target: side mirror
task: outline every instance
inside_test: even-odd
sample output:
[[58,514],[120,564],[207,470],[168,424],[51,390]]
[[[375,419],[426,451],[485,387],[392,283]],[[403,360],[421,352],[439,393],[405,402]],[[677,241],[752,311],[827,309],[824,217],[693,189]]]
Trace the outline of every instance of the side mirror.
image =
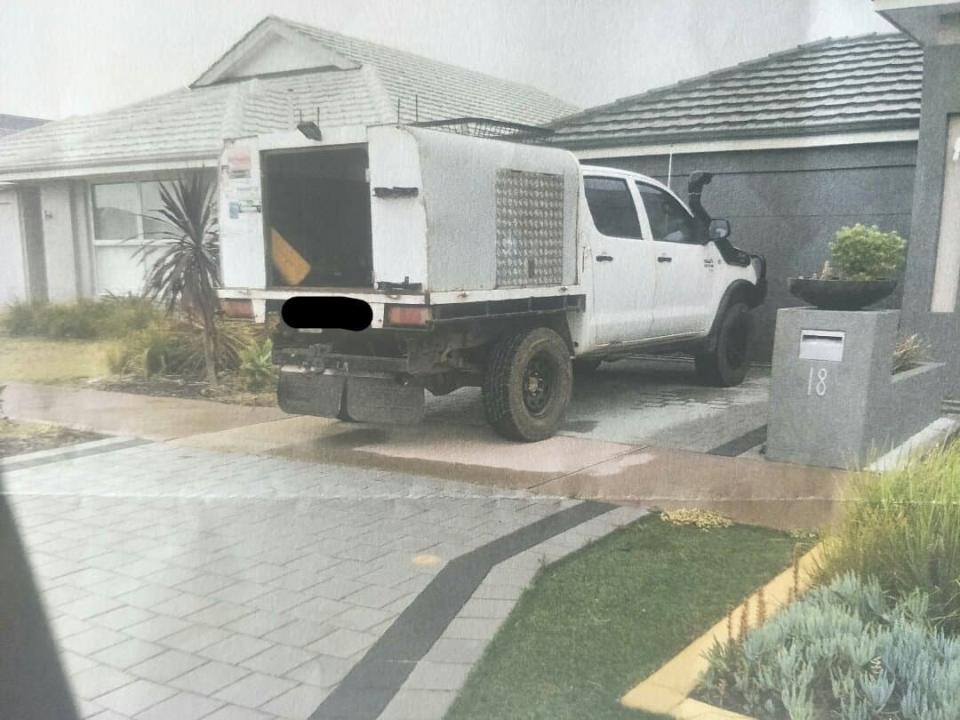
[[731,233],[731,229],[729,221],[725,219],[712,219],[708,228],[708,237],[710,241],[723,240],[729,237]]

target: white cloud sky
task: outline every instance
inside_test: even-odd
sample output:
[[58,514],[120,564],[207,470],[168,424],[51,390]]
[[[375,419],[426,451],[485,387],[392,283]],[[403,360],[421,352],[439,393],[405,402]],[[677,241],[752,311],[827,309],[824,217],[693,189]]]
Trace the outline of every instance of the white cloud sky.
[[104,110],[187,85],[266,14],[275,14],[462,65],[536,86],[582,106],[594,105],[821,38],[894,30],[873,12],[870,0],[322,0],[0,0],[0,112],[55,118]]

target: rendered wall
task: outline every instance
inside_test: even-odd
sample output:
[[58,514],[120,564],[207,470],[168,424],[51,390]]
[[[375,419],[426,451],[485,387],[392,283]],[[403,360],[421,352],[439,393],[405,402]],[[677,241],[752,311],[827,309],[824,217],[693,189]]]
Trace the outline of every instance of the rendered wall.
[[[771,386],[766,456],[771,460],[841,468],[860,468],[922,430],[939,417],[943,394],[943,365],[929,362],[893,375],[893,355],[899,324],[899,311],[826,311],[809,308],[780,309],[778,316]],[[818,333],[843,333],[842,354],[831,356],[805,345],[803,336]],[[831,343],[833,353],[840,349]]]
[[931,312],[940,227],[940,219],[947,150],[947,128],[949,115],[960,113],[960,46],[936,46],[926,48],[924,55],[924,82],[921,112],[921,125],[910,241],[903,301],[903,324],[905,332],[918,333],[931,345],[934,358],[946,364],[945,374],[946,396],[960,399],[960,321],[955,308],[953,312]]
[[[703,204],[714,217],[726,217],[732,224],[732,242],[743,249],[764,254],[768,262],[769,290],[767,300],[757,313],[756,332],[751,353],[752,359],[764,361],[771,359],[777,309],[803,304],[787,291],[787,277],[816,273],[829,253],[829,245],[839,227],[860,222],[899,232],[909,239],[916,151],[914,142],[810,149],[674,155],[671,188],[685,199],[689,173],[700,170],[716,173],[712,183],[704,189]],[[666,183],[668,163],[666,155],[585,162],[622,168],[648,174]],[[895,296],[884,306],[897,307],[899,300]]]

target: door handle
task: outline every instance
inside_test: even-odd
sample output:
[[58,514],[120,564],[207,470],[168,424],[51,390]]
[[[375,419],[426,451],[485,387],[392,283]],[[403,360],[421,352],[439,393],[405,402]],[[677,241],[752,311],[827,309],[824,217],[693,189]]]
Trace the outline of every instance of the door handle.
[[596,256],[596,261],[601,262],[611,262],[614,258],[610,255],[601,254]]
[[664,255],[660,255],[662,256],[658,256],[657,261],[661,263],[667,263],[672,262],[672,257]]

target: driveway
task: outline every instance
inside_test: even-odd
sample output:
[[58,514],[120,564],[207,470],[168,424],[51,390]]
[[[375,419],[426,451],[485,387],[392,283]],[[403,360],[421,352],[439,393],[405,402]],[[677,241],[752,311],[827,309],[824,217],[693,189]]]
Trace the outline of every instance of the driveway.
[[642,515],[642,510],[473,485],[393,471],[243,454],[120,438],[56,452],[10,459],[5,463],[4,493],[16,516],[64,664],[83,717],[161,719],[332,718],[406,720],[441,717],[474,662],[539,567]]
[[[631,358],[612,363],[604,363],[597,372],[580,374],[575,377],[574,394],[561,434],[606,442],[647,445],[702,452],[706,452],[742,437],[766,424],[769,389],[769,370],[752,369],[742,385],[730,388],[703,386],[696,377],[692,362],[677,358]],[[425,423],[452,426],[483,426],[484,421],[479,389],[465,388],[443,397],[428,396]]]

